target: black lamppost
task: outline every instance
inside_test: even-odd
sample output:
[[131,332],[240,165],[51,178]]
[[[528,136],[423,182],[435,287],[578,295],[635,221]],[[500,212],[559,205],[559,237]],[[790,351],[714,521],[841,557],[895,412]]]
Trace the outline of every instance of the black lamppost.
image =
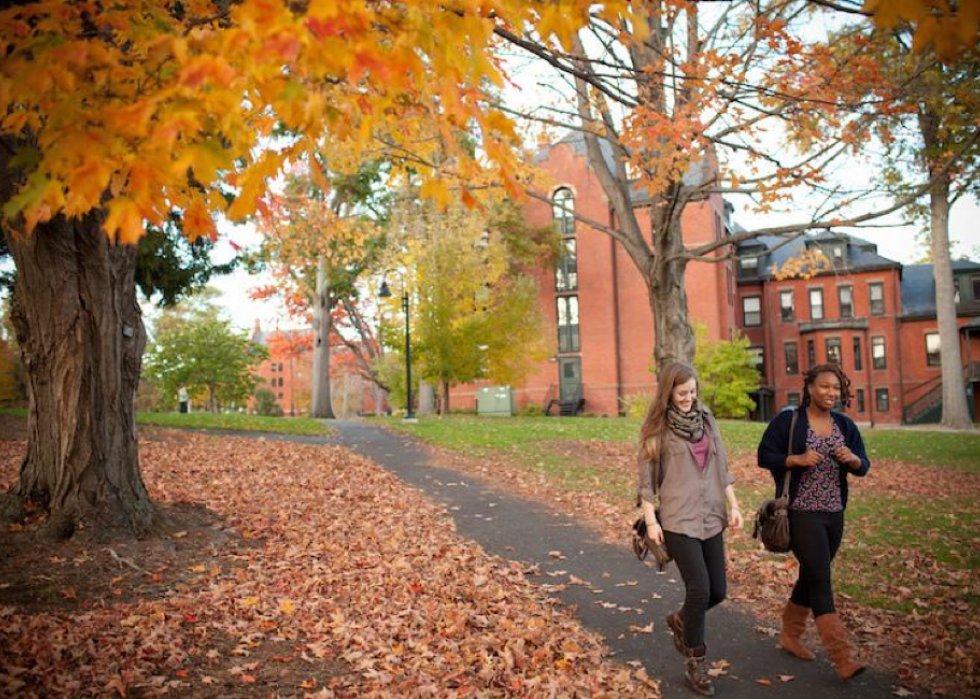
[[[412,408],[412,388],[411,365],[410,326],[410,312],[408,291],[406,287],[403,293],[402,300],[402,306],[405,316],[405,346],[406,368],[406,387],[407,395],[405,420],[414,420],[415,418]],[[383,281],[379,291],[380,298],[390,298],[392,294],[388,286],[386,281]]]

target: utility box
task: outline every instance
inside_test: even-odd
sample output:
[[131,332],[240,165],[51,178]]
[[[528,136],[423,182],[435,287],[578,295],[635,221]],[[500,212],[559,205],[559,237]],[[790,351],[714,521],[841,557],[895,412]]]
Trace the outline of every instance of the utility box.
[[493,386],[477,389],[477,415],[510,417],[516,413],[516,398],[511,386]]

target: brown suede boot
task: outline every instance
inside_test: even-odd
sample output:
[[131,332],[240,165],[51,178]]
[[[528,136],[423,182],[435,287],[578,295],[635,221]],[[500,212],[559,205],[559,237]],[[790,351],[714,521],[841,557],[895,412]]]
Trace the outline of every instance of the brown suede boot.
[[686,650],[685,668],[685,680],[688,686],[697,694],[704,696],[714,696],[714,689],[710,677],[707,675],[705,667],[706,661],[706,648],[704,645],[694,648],[690,648]]
[[787,601],[782,613],[782,633],[779,639],[779,644],[784,650],[801,659],[811,661],[816,656],[802,644],[802,636],[805,630],[807,619],[810,613],[809,609],[795,604],[791,601]]
[[816,625],[823,645],[840,678],[845,681],[863,672],[865,667],[853,659],[853,650],[847,638],[846,633],[837,613],[830,613],[816,617]]
[[668,626],[671,630],[675,647],[681,655],[687,656],[687,648],[685,644],[683,618],[680,612],[675,612],[667,615],[666,620]]

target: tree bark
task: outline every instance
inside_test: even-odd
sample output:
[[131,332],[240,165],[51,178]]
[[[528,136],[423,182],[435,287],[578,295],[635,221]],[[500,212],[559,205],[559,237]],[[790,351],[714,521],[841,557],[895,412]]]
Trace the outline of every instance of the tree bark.
[[942,426],[959,430],[972,430],[973,426],[967,403],[955,302],[955,296],[948,235],[950,182],[948,175],[939,175],[930,189],[930,219],[931,249],[936,290],[936,311],[940,337],[942,384]]
[[[597,107],[593,107],[586,83],[581,77],[576,77],[577,106],[584,130],[587,159],[615,215],[617,230],[611,234],[623,246],[645,281],[655,330],[654,359],[658,371],[669,363],[679,361],[693,366],[695,355],[694,333],[690,325],[684,278],[686,268],[680,222],[687,199],[683,192],[683,178],[676,178],[664,194],[649,203],[651,240],[644,234],[636,214],[631,179],[625,166],[626,152],[615,133],[615,126],[610,111],[602,102],[601,96],[596,96]],[[666,112],[665,96],[655,81],[640,81],[639,98],[649,107]],[[660,52],[647,47],[630,52],[637,71],[658,65]],[[599,137],[589,124],[602,122],[613,157],[611,165],[603,154]],[[650,18],[649,27],[661,27],[659,12],[655,11]],[[586,55],[581,41],[576,37],[572,46],[578,55]],[[656,29],[650,34],[653,47],[663,39]],[[578,64],[583,73],[591,73],[591,66],[584,60]]]
[[330,338],[332,327],[332,319],[330,305],[330,286],[324,258],[321,256],[318,263],[313,325],[315,334],[314,348],[313,389],[311,412],[312,417],[324,419],[336,419],[332,409],[330,378]]
[[23,520],[27,502],[49,511],[48,534],[61,539],[82,531],[100,538],[118,535],[144,535],[156,517],[140,473],[135,412],[135,400],[146,336],[137,299],[134,279],[137,247],[112,244],[102,229],[103,215],[101,210],[73,220],[60,217],[39,226],[31,235],[6,234],[17,271],[12,318],[28,379],[28,444],[18,484],[6,494],[0,516],[8,521]]
[[685,285],[686,260],[682,259],[671,259],[671,255],[681,251],[682,241],[679,217],[664,224],[663,230],[654,232],[655,257],[645,276],[654,323],[655,337],[654,359],[657,373],[672,362],[682,362],[693,367],[695,356],[695,336],[689,321],[688,302]]
[[442,380],[442,400],[440,404],[440,415],[445,416],[449,416],[450,401],[450,383],[446,380]]
[[434,393],[435,389],[431,383],[427,381],[420,381],[418,392],[418,404],[417,413],[420,415],[432,415],[435,411],[435,397]]

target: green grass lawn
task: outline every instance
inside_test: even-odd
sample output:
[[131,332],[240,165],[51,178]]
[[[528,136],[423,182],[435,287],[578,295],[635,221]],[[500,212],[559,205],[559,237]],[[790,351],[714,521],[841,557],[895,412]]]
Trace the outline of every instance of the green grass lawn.
[[[479,455],[498,449],[509,451],[539,442],[560,441],[636,441],[641,420],[624,418],[482,418],[470,415],[453,415],[447,418],[427,417],[414,424],[404,423],[396,418],[383,419],[386,425],[414,435],[430,443],[455,449],[468,454]],[[862,432],[871,460],[887,459],[980,473],[980,433],[965,434],[925,430],[865,428]],[[766,426],[762,423],[732,420],[719,420],[728,451],[734,454],[754,452]]]
[[[328,436],[332,433],[329,427],[318,419],[302,418],[271,417],[234,413],[213,414],[205,412],[194,412],[189,414],[171,413],[138,413],[137,424],[171,428],[210,429],[251,431],[308,436]],[[2,409],[0,413],[20,417],[27,417],[27,409]]]
[[[905,598],[880,592],[901,585],[916,592],[920,573],[909,559],[916,558],[932,561],[956,574],[980,569],[980,552],[974,544],[980,540],[980,516],[977,493],[964,493],[962,497],[925,502],[917,497],[894,497],[859,491],[849,504],[845,552],[837,566],[839,589],[857,602],[887,609],[907,611],[929,593]],[[610,470],[592,462],[585,451],[576,456],[575,442],[633,442],[638,436],[640,420],[605,418],[481,418],[470,415],[454,415],[447,418],[427,417],[412,425],[395,418],[381,419],[387,426],[416,436],[425,441],[472,457],[501,457],[531,472],[545,476],[561,488],[572,491],[587,490],[604,494],[611,502],[632,503],[635,493],[634,477],[629,469]],[[871,460],[893,460],[980,474],[980,435],[921,430],[866,429],[862,431]],[[719,421],[730,455],[753,453],[766,426],[759,423],[725,420]],[[738,482],[735,488],[747,513],[771,494],[771,486]],[[967,592],[964,599],[973,609],[980,609],[980,598]],[[756,546],[741,536],[736,546]]]
[[326,436],[332,433],[329,427],[319,419],[303,418],[272,417],[234,413],[225,413],[213,414],[205,412],[185,413],[138,413],[137,424],[176,428],[215,429],[253,431],[308,436]]

